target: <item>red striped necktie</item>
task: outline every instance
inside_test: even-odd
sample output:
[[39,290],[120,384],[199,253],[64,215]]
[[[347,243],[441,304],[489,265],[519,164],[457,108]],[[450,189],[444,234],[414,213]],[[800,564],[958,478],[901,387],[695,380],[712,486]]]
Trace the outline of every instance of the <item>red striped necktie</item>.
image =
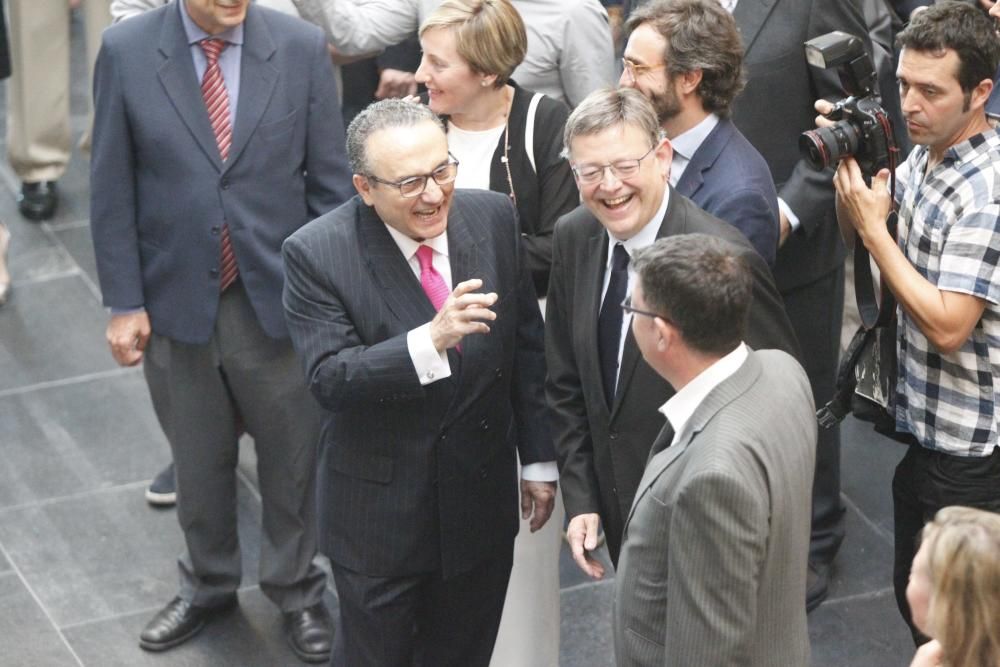
[[[201,84],[201,89],[222,162],[228,159],[232,138],[229,97],[218,61],[220,55],[228,43],[220,39],[206,39],[199,42],[208,62]],[[238,268],[230,237],[228,224],[223,224],[221,230],[221,256],[220,261],[221,269],[220,292],[228,288],[238,278]]]

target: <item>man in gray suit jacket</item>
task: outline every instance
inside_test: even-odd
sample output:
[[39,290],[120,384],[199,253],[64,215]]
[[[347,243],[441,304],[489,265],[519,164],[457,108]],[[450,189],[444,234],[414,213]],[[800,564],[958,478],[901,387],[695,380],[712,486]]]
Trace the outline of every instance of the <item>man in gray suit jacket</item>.
[[806,373],[794,358],[780,351],[753,351],[743,342],[751,299],[751,275],[737,246],[704,234],[672,236],[636,253],[632,263],[638,276],[627,311],[633,314],[632,329],[644,359],[678,391],[658,409],[668,420],[654,445],[627,522],[615,590],[614,634],[617,665],[643,667],[653,665],[802,666],[810,661],[804,597],[810,522],[809,501],[815,454],[816,419]]
[[541,315],[521,248],[514,207],[508,197],[491,192],[453,190],[458,165],[449,153],[442,123],[426,106],[386,99],[369,107],[351,122],[347,143],[358,196],[298,231],[284,243],[286,278],[284,301],[293,341],[304,364],[311,391],[326,411],[319,468],[321,547],[330,558],[340,601],[339,625],[332,664],[347,667],[421,664],[472,667],[489,664],[512,564],[514,538],[518,528],[515,446],[522,462],[521,509],[534,531],[544,524],[553,508],[555,469],[542,388],[545,371]]
[[123,365],[143,364],[154,407],[171,446],[176,466],[179,520],[188,546],[180,561],[181,591],[139,635],[142,648],[161,652],[189,639],[215,614],[232,606],[242,575],[236,519],[237,437],[243,428],[255,439],[263,511],[260,588],[282,611],[291,647],[305,660],[326,661],[331,640],[327,614],[322,602],[325,576],[315,564],[314,464],[319,425],[319,408],[308,394],[288,336],[280,299],[283,282],[279,247],[285,238],[311,218],[336,206],[348,196],[349,176],[343,156],[343,133],[331,67],[322,31],[303,22],[238,0],[223,5],[210,0],[182,0],[107,29],[97,62],[91,184],[91,221],[104,304],[113,311],[106,335],[115,359]]

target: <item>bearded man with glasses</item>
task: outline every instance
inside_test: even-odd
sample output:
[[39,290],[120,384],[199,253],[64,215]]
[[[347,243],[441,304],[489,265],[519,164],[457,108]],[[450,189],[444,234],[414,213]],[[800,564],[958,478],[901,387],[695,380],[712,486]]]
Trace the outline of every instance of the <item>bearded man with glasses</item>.
[[660,127],[652,104],[640,93],[629,88],[591,93],[569,117],[564,134],[564,143],[584,204],[556,222],[552,268],[546,315],[547,398],[554,411],[554,437],[560,460],[560,476],[569,523],[568,536],[575,561],[590,577],[601,578],[605,567],[590,554],[598,545],[598,524],[602,522],[612,563],[617,563],[624,525],[652,445],[664,422],[657,409],[675,392],[642,358],[629,324],[633,316],[620,308],[635,280],[628,270],[630,254],[660,238],[687,233],[704,233],[734,242],[751,273],[753,297],[746,340],[753,349],[776,348],[796,355],[799,348],[767,266],[742,234],[730,225],[704,212],[667,183],[673,153],[669,141],[660,137]]

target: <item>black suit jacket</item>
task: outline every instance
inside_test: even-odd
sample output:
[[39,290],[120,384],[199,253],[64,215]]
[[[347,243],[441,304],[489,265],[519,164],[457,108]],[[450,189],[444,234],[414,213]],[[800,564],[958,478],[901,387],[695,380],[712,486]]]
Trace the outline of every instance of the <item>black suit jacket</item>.
[[515,213],[509,198],[496,192],[456,190],[447,222],[453,284],[475,277],[484,280],[482,291],[499,294],[490,334],[465,337],[460,354],[450,350],[451,377],[421,387],[407,348],[407,332],[430,321],[436,313],[381,219],[357,197],[305,226],[283,244],[286,273],[284,304],[293,342],[303,361],[311,391],[326,411],[321,445],[319,479],[321,548],[334,562],[353,571],[374,576],[398,576],[441,569],[446,577],[469,569],[502,549],[510,549],[518,527],[515,440],[523,463],[554,460],[542,387],[545,372],[541,315],[521,251]]
[[[665,421],[657,409],[675,392],[642,358],[630,329],[625,342],[615,401],[609,411],[603,392],[597,348],[597,324],[608,244],[607,232],[588,210],[581,206],[558,221],[554,235],[553,263],[546,317],[547,398],[553,410],[553,432],[560,463],[560,481],[568,516],[599,512],[613,561],[617,561],[623,528],[652,445]],[[672,189],[667,210],[656,237],[700,232],[727,239],[744,249],[742,256],[752,269],[754,281],[753,298],[746,340],[753,349],[779,349],[798,356],[798,344],[767,266],[738,229],[702,211],[696,205]]]
[[861,37],[871,54],[868,31],[857,0],[739,0],[733,15],[744,39],[747,86],[735,102],[732,119],[735,124],[766,160],[776,183],[779,197],[786,201],[799,218],[802,225],[778,251],[774,272],[776,281],[782,292],[811,283],[839,268],[843,262],[845,251],[835,216],[832,171],[816,172],[799,157],[798,138],[803,131],[815,129],[814,101],[821,97],[836,100],[845,97],[835,69],[821,70],[808,65],[802,48],[805,41],[834,30],[839,30]]

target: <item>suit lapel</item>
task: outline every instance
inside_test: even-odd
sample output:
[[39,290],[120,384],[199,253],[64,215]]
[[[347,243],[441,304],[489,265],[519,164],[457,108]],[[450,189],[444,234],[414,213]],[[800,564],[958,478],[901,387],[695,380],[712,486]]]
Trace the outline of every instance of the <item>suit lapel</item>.
[[676,191],[691,199],[704,183],[704,172],[713,166],[727,144],[733,130],[732,122],[722,118],[708,135],[691,158],[682,176],[675,187]]
[[372,279],[382,296],[387,306],[408,331],[431,320],[435,314],[434,309],[409,265],[382,222],[372,209],[358,199],[358,210],[356,222],[361,246],[359,250],[363,257]]
[[[480,248],[486,244],[485,240],[475,233],[475,221],[465,215],[464,210],[457,201],[458,198],[453,198],[447,226],[449,259],[452,275],[452,288],[461,282],[474,278],[483,278],[485,292],[491,290],[491,284],[495,285],[495,278],[483,274],[480,264]],[[449,350],[449,357],[453,368],[459,368],[458,380],[476,377],[475,370],[476,362],[482,359],[481,350],[488,342],[483,335],[473,335],[464,337],[461,345],[462,351],[460,356],[457,351]]]
[[[581,319],[578,326],[584,326],[586,334],[585,339],[587,348],[583,356],[594,362],[589,366],[593,372],[583,381],[595,383],[600,395],[603,396],[602,381],[599,361],[598,337],[598,320],[601,306],[604,276],[608,259],[608,237],[604,227],[597,223],[597,232],[587,240],[583,265],[577,275],[584,277],[574,289],[580,291]],[[602,399],[599,410],[607,410],[607,403]]]
[[197,79],[186,34],[179,13],[184,9],[172,8],[165,12],[160,37],[159,49],[164,58],[157,71],[157,75],[172,105],[208,159],[221,171],[223,166],[216,141],[201,92],[200,83]]
[[278,71],[269,61],[276,50],[269,31],[256,9],[252,5],[248,8],[244,26],[244,40],[240,72],[240,91],[229,157],[226,164],[226,169],[236,162],[256,129],[269,103],[279,75]]
[[[744,54],[748,53],[751,49],[769,15],[777,4],[779,0],[739,0],[733,13],[734,18],[741,31],[745,47]],[[825,0],[829,2],[838,0]]]

